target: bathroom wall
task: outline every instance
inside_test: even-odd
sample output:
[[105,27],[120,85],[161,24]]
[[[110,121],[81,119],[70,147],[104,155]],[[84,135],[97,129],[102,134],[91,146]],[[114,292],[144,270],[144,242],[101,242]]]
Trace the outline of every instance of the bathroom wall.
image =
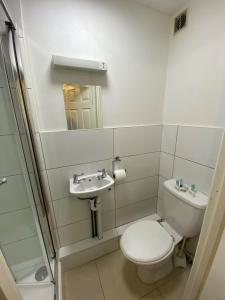
[[[222,59],[223,43],[219,29],[223,19],[217,18],[217,6],[201,0],[188,2],[189,12],[188,27],[175,36],[170,36],[169,60],[167,69],[168,42],[170,30],[168,24],[169,17],[131,1],[56,1],[34,1],[22,0],[25,31],[30,58],[33,81],[27,76],[27,87],[32,103],[36,103],[34,109],[41,132],[36,134],[40,141],[40,149],[44,152],[43,173],[48,191],[50,205],[55,222],[55,230],[61,246],[68,245],[91,236],[90,214],[87,202],[74,199],[68,192],[68,180],[75,173],[89,173],[105,167],[110,172],[113,158],[119,154],[122,158],[122,166],[126,168],[128,176],[126,182],[119,184],[104,196],[103,217],[104,231],[156,212],[157,193],[159,193],[158,210],[160,215],[163,181],[172,177],[183,177],[186,183],[196,183],[198,189],[208,195],[211,183],[220,141],[224,130],[207,126],[223,126],[225,118],[223,111],[223,62],[216,57]],[[73,82],[98,84],[102,86],[104,127],[112,127],[107,129],[76,131],[65,131],[66,125],[61,87],[63,82]],[[51,64],[51,57],[53,53],[72,56],[106,60],[109,67],[108,76],[93,73],[52,69]],[[165,123],[178,124],[172,125],[134,126],[148,124],[162,124],[163,109]],[[166,69],[167,79],[164,107],[164,98]],[[30,65],[25,54],[24,60],[27,66]],[[207,22],[217,23],[209,28]],[[209,32],[213,38],[209,43]],[[157,192],[158,180],[159,175],[159,192]],[[192,126],[181,126],[188,123]],[[212,70],[216,70],[216,76]]]
[[[22,16],[21,5],[21,1],[19,0],[6,0],[4,1],[7,7],[10,12],[11,16],[19,31],[22,31],[22,26],[23,28],[22,21]],[[1,19],[1,15],[0,17]]]
[[[164,91],[166,75],[168,44],[169,17],[133,1],[125,0],[108,1],[100,0],[95,1],[87,0],[74,1],[70,0],[61,1],[57,0],[42,1],[32,0],[22,0],[22,6],[25,32],[32,68],[38,119],[40,130],[66,130],[66,124],[62,87],[64,82],[102,85],[103,127],[111,127],[128,125],[161,124],[164,99]],[[108,64],[108,71],[106,75],[79,71],[53,68],[51,64],[52,54],[59,54],[67,56],[103,60]]]
[[161,208],[163,196],[163,182],[168,179],[173,178],[183,178],[185,184],[196,184],[197,189],[207,195],[209,195],[214,172],[216,166],[217,158],[224,131],[223,128],[202,127],[175,125],[163,125],[162,140],[159,175],[158,213],[163,217]]
[[[212,0],[192,0],[187,2],[188,14],[187,27],[174,36],[170,35],[170,40],[167,75],[167,80],[165,98],[164,123],[181,124],[189,124],[211,126],[224,126],[225,122],[225,86],[224,82],[225,74],[225,38],[224,34],[225,20],[224,16],[225,6],[225,2],[220,0],[210,1]],[[171,31],[172,33],[173,20],[171,20]]]
[[49,202],[55,221],[55,231],[59,239],[60,246],[65,246],[87,238],[91,237],[90,207],[88,202],[79,200],[69,194],[69,180],[75,172],[89,174],[105,167],[109,174],[112,170],[112,159],[117,155],[121,157],[120,166],[127,169],[127,177],[125,181],[116,184],[112,190],[103,196],[103,227],[105,231],[157,212],[162,217],[161,205],[163,197],[163,182],[173,177],[182,177],[187,184],[195,183],[198,189],[204,193],[209,194],[220,144],[223,134],[223,128],[165,125],[142,126],[104,129],[52,132],[40,132],[40,146],[43,150],[45,175],[46,182],[49,189]]
[[69,179],[76,173],[82,173],[89,174],[95,172],[100,169],[105,168],[108,172],[112,172],[112,161],[114,156],[121,156],[121,167],[127,168],[127,176],[126,180],[118,184],[103,196],[103,225],[104,231],[106,231],[119,226],[156,212],[158,188],[158,179],[162,129],[162,125],[154,125],[152,126],[142,126],[104,129],[50,132],[40,132],[41,146],[43,150],[46,173],[45,178],[49,187],[49,199],[52,212],[55,218],[55,227],[61,246],[64,246],[91,237],[91,225],[89,201],[79,200],[69,194]]

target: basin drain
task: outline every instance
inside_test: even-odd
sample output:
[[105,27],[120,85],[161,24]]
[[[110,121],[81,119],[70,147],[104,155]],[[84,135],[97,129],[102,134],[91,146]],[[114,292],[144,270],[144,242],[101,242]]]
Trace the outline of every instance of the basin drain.
[[36,281],[42,281],[46,279],[48,275],[48,272],[46,266],[43,266],[41,267],[36,271],[35,276]]

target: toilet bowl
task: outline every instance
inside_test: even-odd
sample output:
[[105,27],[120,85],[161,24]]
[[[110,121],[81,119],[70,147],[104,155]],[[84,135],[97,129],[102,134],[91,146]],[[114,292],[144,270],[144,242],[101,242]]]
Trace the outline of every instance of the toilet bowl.
[[176,246],[175,240],[158,221],[147,220],[138,222],[130,226],[124,233],[121,238],[120,243],[121,250],[125,257],[137,265],[137,271],[138,275],[143,282],[148,283],[152,283],[156,281],[165,276],[171,272],[173,268],[172,259],[172,255],[174,251],[174,247]]
[[162,205],[165,222],[150,220],[138,221],[127,228],[120,239],[120,245],[122,252],[126,258],[137,265],[137,273],[141,280],[146,283],[152,283],[162,278],[171,272],[174,268],[172,259],[175,247],[183,238],[190,238],[199,234],[205,211],[208,201],[208,197],[200,192],[197,192],[194,196],[187,192],[177,190],[175,178],[164,182],[164,193]]

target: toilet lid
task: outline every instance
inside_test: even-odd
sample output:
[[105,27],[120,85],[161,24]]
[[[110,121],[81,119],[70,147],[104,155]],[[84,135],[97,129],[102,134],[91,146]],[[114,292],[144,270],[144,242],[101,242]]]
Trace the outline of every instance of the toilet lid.
[[121,238],[120,244],[123,252],[130,260],[138,262],[143,263],[153,262],[159,260],[165,256],[170,251],[173,246],[173,238],[169,234],[158,222],[154,221],[147,220],[145,221],[141,221],[134,224],[127,228]]

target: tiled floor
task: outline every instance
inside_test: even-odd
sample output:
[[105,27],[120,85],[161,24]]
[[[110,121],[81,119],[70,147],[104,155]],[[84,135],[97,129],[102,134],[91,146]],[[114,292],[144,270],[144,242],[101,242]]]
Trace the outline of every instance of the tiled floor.
[[114,252],[82,266],[71,270],[64,274],[64,300],[139,300],[180,300],[190,271],[190,267],[185,270],[177,269],[167,277],[154,284],[145,284],[140,281],[136,273],[136,266],[125,259],[120,250]]

